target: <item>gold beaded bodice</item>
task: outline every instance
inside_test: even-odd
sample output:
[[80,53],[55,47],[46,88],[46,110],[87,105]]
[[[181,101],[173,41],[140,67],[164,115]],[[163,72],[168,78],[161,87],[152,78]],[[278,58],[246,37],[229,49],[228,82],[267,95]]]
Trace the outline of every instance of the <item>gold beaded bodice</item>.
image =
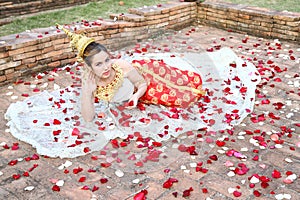
[[111,101],[115,94],[118,89],[119,89],[123,82],[123,72],[121,68],[116,64],[112,64],[112,69],[114,69],[116,74],[115,73],[115,77],[113,81],[105,86],[97,86],[97,88],[95,92],[95,97],[99,98],[97,99],[108,101],[108,102]]

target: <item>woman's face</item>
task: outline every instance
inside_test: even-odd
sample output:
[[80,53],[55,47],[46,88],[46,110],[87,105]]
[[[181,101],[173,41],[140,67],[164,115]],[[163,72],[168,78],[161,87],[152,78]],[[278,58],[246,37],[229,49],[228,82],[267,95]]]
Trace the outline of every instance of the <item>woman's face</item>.
[[104,79],[109,78],[111,74],[112,68],[111,69],[112,62],[110,58],[109,54],[103,51],[102,51],[95,55],[94,55],[91,62],[92,68],[94,72],[100,79]]

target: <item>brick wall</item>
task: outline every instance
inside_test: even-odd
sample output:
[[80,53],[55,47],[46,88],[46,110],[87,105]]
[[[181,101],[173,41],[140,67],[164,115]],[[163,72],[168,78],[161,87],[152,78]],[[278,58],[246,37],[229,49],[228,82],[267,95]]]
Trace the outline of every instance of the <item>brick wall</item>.
[[[269,37],[288,40],[300,43],[300,31],[299,27],[300,13],[291,13],[271,11],[266,9],[245,6],[226,3],[206,2],[200,4],[175,1],[169,3],[145,8],[135,8],[129,9],[128,13],[122,14],[111,14],[111,19],[92,22],[82,22],[79,24],[73,24],[71,28],[85,30],[88,36],[95,38],[97,41],[103,44],[110,50],[115,50],[148,38],[153,37],[171,29],[180,29],[198,21],[199,23],[246,34],[264,37]],[[60,32],[54,27],[36,29],[26,32],[0,37],[0,85],[13,82],[22,78],[22,76],[54,67],[60,67],[75,61],[75,54],[69,46],[69,40],[63,32]]]
[[[115,50],[128,45],[133,44],[141,40],[158,35],[169,29],[179,29],[185,26],[188,26],[196,20],[197,14],[197,8],[196,3],[185,3],[173,2],[166,4],[144,8],[130,9],[128,14],[121,15],[117,14],[111,14],[112,19],[90,22],[81,22],[70,27],[86,31],[88,37],[93,37],[98,42],[102,43],[110,50]],[[54,27],[36,29],[26,32],[0,37],[0,85],[15,81],[22,78],[22,76],[54,67],[60,67],[75,61],[75,54],[69,46],[69,40],[63,31],[59,31]],[[117,21],[113,20],[117,17]]]
[[227,30],[231,30],[235,32],[246,33],[244,34],[259,36],[267,38],[275,38],[288,40],[293,41],[300,43],[300,13],[287,12],[270,10],[265,8],[254,7],[235,4],[219,2],[203,2],[198,5],[198,19],[201,24],[212,26]]
[[12,18],[13,17],[25,15],[32,14],[44,11],[51,10],[73,6],[83,4],[85,4],[95,0],[6,0],[4,1],[0,1],[0,25],[6,24],[11,22]]

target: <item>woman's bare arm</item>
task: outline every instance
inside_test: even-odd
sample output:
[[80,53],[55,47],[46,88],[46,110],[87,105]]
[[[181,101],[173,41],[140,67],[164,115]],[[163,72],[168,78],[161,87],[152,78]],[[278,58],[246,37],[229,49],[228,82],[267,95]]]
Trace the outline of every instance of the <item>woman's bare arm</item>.
[[81,103],[81,114],[83,118],[86,122],[89,122],[93,120],[95,115],[94,98],[94,91],[95,91],[97,86],[96,83],[95,77],[93,74],[93,72],[89,71],[91,72],[85,72],[88,73],[84,75],[82,79],[82,84]]

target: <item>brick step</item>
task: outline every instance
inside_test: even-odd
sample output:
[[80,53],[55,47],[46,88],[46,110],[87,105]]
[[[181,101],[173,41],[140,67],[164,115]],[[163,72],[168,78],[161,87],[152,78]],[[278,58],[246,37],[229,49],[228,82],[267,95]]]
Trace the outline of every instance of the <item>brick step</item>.
[[125,14],[121,13],[123,14],[110,14],[110,19],[114,19],[126,21],[131,22],[142,22],[146,21],[146,18],[144,16],[136,15],[137,14],[123,13]]

